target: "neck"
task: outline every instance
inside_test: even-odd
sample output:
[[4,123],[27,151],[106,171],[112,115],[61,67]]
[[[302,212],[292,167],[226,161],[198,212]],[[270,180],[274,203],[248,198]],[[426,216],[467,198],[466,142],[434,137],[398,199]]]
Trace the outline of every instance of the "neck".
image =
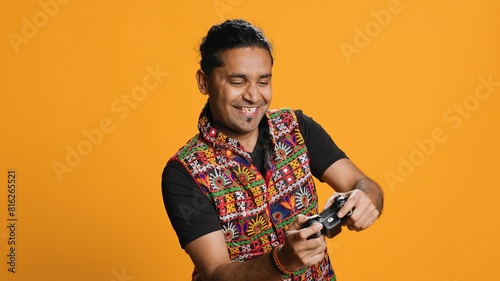
[[221,125],[214,119],[208,103],[204,109],[206,115],[210,121],[212,126],[217,130],[223,134],[239,142],[247,152],[252,153],[255,147],[259,137],[259,132],[261,131],[263,124],[266,124],[266,118],[262,119],[259,125],[259,128],[250,132],[242,134],[233,131],[226,127]]

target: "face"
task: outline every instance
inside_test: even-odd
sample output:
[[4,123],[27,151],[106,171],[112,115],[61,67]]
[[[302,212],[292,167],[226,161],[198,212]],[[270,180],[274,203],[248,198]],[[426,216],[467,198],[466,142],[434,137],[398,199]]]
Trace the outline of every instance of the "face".
[[209,95],[209,105],[212,111],[214,119],[214,127],[221,132],[228,136],[240,141],[258,136],[258,125],[269,107],[272,98],[271,75],[272,67],[270,55],[267,50],[260,48],[256,48],[245,47],[226,50],[221,55],[223,65],[214,69],[210,76],[206,76],[201,70],[197,72],[198,85],[202,93]]

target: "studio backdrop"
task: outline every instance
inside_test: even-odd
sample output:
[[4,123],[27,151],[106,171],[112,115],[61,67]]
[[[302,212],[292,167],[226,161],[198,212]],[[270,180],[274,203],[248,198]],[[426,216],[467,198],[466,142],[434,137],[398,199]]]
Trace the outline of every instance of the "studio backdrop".
[[[116,1],[29,0],[0,2],[0,131],[0,281],[62,280],[85,281],[190,280],[193,265],[179,244],[164,209],[161,191],[161,173],[168,159],[197,131],[196,122],[206,99],[197,89],[195,75],[200,58],[197,49],[208,28],[228,18],[244,18],[261,28],[272,43],[274,55],[272,108],[287,107],[299,109],[321,124],[355,164],[384,188],[386,204],[384,213],[372,228],[362,232],[345,231],[327,243],[338,280],[420,280],[441,281],[500,280],[500,250],[498,220],[500,191],[498,187],[500,99],[500,5],[498,1],[377,0],[373,1],[267,1],[234,0],[182,1]],[[333,190],[317,181],[321,207]]]

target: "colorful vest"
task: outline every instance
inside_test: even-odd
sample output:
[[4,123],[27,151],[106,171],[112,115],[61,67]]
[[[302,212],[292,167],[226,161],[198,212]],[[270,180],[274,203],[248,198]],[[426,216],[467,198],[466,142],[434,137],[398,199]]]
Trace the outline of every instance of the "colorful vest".
[[[274,147],[268,154],[268,172],[263,176],[252,163],[251,156],[237,141],[226,136],[212,127],[206,115],[202,112],[198,125],[200,133],[193,138],[174,156],[174,160],[180,161],[184,165],[205,195],[211,200],[219,217],[231,260],[235,262],[248,260],[269,253],[273,247],[283,244],[286,230],[299,213],[309,216],[317,213],[317,194],[311,173],[307,149],[299,129],[297,118],[292,109],[282,109],[267,112],[269,131]],[[296,271],[292,276],[284,276],[282,280],[335,280],[335,275],[329,261],[328,254],[323,261],[313,266]],[[202,280],[195,270],[192,280]]]

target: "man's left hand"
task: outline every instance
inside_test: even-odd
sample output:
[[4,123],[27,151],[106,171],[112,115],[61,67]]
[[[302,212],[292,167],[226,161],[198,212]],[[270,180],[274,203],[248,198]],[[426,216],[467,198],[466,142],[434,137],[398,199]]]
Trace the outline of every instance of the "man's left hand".
[[342,218],[352,210],[351,216],[345,220],[345,224],[349,230],[359,231],[367,229],[369,227],[376,221],[380,214],[376,207],[368,195],[364,191],[357,189],[343,193],[334,193],[327,201],[325,205],[324,209],[329,207],[334,201],[334,198],[339,195],[348,198],[348,199],[338,213],[338,217]]

